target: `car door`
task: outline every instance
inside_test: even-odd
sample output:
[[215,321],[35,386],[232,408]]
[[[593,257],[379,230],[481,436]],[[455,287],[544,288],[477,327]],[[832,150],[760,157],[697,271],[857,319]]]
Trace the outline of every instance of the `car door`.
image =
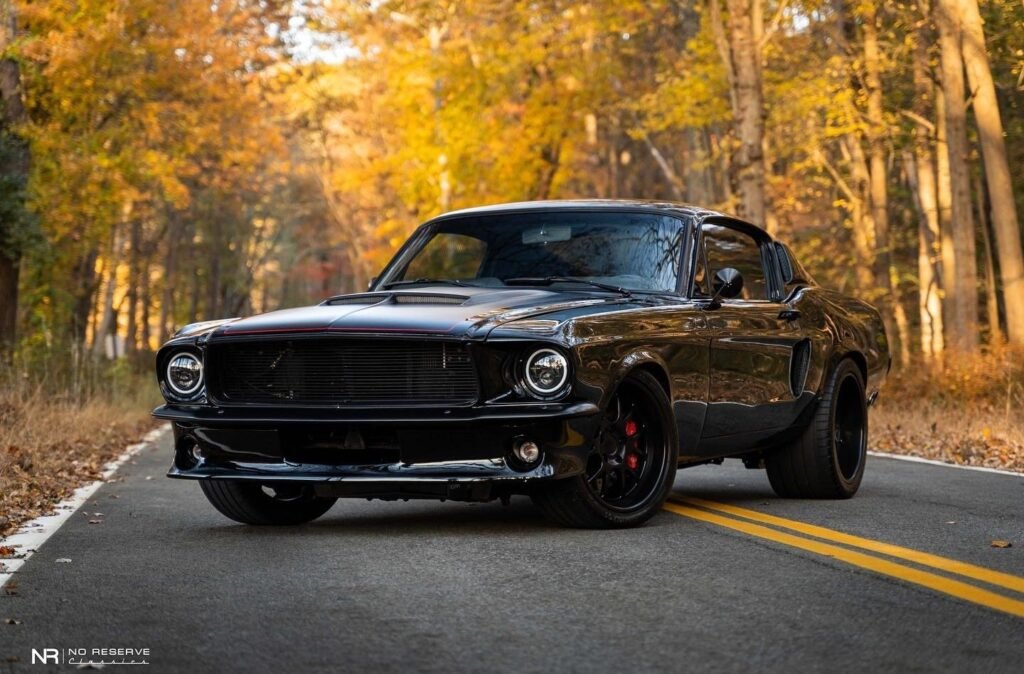
[[711,295],[716,273],[729,267],[739,271],[743,279],[743,289],[737,297],[712,301],[709,296],[704,302],[709,340],[709,393],[702,445],[710,455],[751,446],[793,423],[797,408],[791,374],[795,347],[802,341],[798,314],[781,302],[781,281],[770,240],[763,232],[748,224],[724,218],[713,218],[702,222],[699,251],[704,254],[708,280],[704,293]]

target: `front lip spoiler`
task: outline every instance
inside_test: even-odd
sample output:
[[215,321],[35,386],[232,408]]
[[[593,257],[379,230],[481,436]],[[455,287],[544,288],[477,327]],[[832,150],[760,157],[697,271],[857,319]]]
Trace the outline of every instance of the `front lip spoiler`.
[[199,466],[192,469],[182,469],[172,465],[166,477],[182,479],[211,479],[254,480],[262,483],[278,481],[288,482],[386,484],[409,483],[468,483],[502,481],[521,481],[554,477],[555,471],[552,465],[544,463],[529,471],[519,472],[505,466],[499,466],[483,461],[464,461],[424,466],[405,466],[395,465],[368,467],[364,466],[307,466],[303,469],[276,468],[268,464],[258,468],[252,466],[216,467]]
[[185,409],[164,405],[153,410],[153,417],[174,422],[198,424],[206,426],[257,426],[264,425],[362,423],[375,424],[436,424],[551,420],[597,415],[601,410],[596,404],[588,402],[566,404],[517,405],[502,409],[498,406],[466,409],[448,408],[424,410],[419,414],[395,413],[394,408],[370,410],[360,409],[297,409],[291,414],[282,414],[282,410],[197,407]]

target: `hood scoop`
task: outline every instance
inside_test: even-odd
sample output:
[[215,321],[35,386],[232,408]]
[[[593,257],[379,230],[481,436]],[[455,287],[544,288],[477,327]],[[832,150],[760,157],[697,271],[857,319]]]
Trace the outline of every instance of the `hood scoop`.
[[392,297],[392,301],[397,304],[439,305],[460,305],[465,303],[470,298],[463,295],[429,293],[395,293]]
[[335,296],[323,301],[320,305],[327,306],[358,305],[375,305],[389,298],[391,294],[373,293],[362,293],[364,294],[345,295]]
[[463,295],[440,293],[400,292],[390,292],[388,293],[365,293],[349,295],[342,295],[330,298],[321,303],[325,306],[361,305],[376,305],[388,300],[396,304],[434,305],[463,305],[470,297]]

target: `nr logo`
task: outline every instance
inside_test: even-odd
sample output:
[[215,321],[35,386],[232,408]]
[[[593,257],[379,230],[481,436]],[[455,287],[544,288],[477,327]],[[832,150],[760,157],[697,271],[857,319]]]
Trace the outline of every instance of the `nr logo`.
[[36,649],[32,649],[32,653],[31,660],[32,664],[59,664],[59,650],[55,648],[45,648],[40,651]]

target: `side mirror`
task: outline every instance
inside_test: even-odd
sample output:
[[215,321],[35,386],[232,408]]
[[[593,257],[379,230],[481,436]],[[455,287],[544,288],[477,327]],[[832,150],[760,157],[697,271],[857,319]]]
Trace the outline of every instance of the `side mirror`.
[[378,278],[376,275],[369,280],[367,287],[367,291],[368,291],[372,290]]
[[722,299],[733,299],[741,294],[743,287],[743,279],[741,273],[734,268],[723,268],[716,272],[713,283],[714,294],[712,299],[712,303],[716,303]]

